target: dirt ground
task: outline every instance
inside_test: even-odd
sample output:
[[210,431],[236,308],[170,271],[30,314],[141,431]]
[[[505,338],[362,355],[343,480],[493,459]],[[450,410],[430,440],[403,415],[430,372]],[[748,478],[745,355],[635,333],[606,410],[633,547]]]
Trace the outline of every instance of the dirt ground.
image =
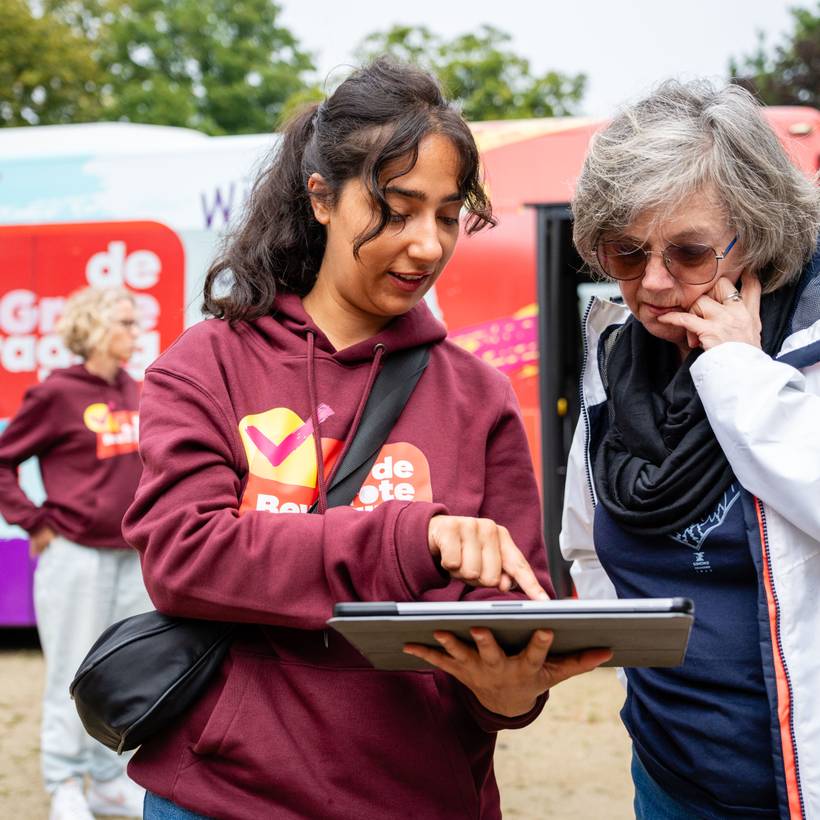
[[[611,669],[602,669],[555,687],[544,713],[535,723],[523,730],[504,732],[499,737],[496,765],[505,817],[517,820],[539,820],[544,817],[571,820],[626,820],[631,817],[631,784],[629,776],[629,742],[617,716],[624,694]],[[39,707],[42,689],[42,658],[38,650],[29,646],[12,646],[0,636],[0,818],[19,820],[46,820],[49,805],[41,784],[38,755]]]

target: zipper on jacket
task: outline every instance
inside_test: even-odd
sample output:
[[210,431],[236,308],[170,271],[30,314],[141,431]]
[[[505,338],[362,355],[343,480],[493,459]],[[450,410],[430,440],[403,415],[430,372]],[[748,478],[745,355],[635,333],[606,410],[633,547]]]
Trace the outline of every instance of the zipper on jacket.
[[805,807],[800,776],[798,753],[794,725],[793,690],[791,679],[782,646],[780,618],[780,609],[771,562],[768,533],[765,510],[762,501],[755,496],[755,505],[759,515],[762,533],[762,547],[765,555],[766,569],[776,614],[775,623],[775,635],[777,650],[785,677],[790,706],[789,711],[789,732],[794,760],[795,778],[801,814],[801,818],[806,818]]
[[593,507],[598,505],[593,483],[590,461],[590,422],[588,410],[585,399],[584,382],[587,372],[589,354],[588,331],[588,319],[596,298],[592,296],[585,309],[582,320],[582,364],[579,385],[579,400],[580,412],[583,419],[585,434],[584,451],[585,467],[587,482],[587,487]]

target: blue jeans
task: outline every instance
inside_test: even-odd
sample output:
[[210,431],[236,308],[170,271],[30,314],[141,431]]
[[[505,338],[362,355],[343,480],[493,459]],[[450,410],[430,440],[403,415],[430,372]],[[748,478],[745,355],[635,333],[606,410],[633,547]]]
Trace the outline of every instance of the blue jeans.
[[634,807],[636,820],[702,820],[702,815],[693,813],[690,809],[679,803],[658,785],[651,777],[633,750],[631,771],[635,790]]
[[146,792],[143,815],[143,820],[210,820],[207,817],[190,811],[171,802],[147,790]]

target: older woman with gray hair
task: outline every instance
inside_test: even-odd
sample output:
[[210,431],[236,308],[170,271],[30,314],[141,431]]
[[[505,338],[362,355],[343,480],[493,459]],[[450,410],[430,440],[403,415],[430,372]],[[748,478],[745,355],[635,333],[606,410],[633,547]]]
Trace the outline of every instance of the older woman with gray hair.
[[628,684],[622,718],[632,738],[637,818],[820,817],[820,608],[816,605],[820,579],[820,256],[818,252],[819,190],[791,164],[752,96],[736,86],[667,82],[645,99],[622,110],[592,141],[574,197],[574,239],[580,254],[595,272],[618,283],[623,303],[594,300],[584,315],[588,354],[582,378],[582,413],[570,454],[561,541],[580,597],[688,597],[694,600],[696,618],[684,664],[676,668],[626,669]]
[[[124,760],[86,735],[68,693],[69,683],[91,644],[110,623],[151,608],[142,580],[138,554],[127,545],[121,534],[122,517],[133,497],[142,470],[138,450],[138,386],[123,368],[133,353],[139,332],[133,296],[123,289],[85,289],[74,294],[67,303],[59,327],[65,346],[83,362],[54,372],[27,392],[20,409],[0,437],[0,514],[29,533],[32,555],[39,556],[34,583],[35,611],[46,667],[41,736],[41,758],[44,783],[51,796],[50,820],[91,820],[93,814],[141,816],[144,792],[124,775]],[[24,494],[17,482],[17,465],[34,455],[38,458],[47,499],[39,507]]]

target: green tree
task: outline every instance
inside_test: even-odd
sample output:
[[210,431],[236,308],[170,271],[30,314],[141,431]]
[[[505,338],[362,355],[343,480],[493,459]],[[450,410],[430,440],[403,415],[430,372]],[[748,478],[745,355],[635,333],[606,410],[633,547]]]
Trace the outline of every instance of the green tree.
[[89,121],[97,118],[101,110],[99,91],[104,76],[92,58],[88,43],[62,22],[49,16],[35,15],[25,0],[3,0],[0,27],[0,126],[19,126]]
[[437,75],[449,97],[459,102],[465,117],[472,121],[571,115],[575,113],[585,91],[586,75],[569,75],[551,71],[539,76],[533,74],[529,61],[509,49],[510,35],[492,26],[482,25],[476,32],[459,35],[451,40],[445,40],[423,26],[395,26],[385,32],[376,32],[366,37],[357,49],[357,57],[365,61],[384,54],[422,66]]
[[775,46],[773,53],[767,53],[765,35],[760,31],[757,49],[754,54],[745,56],[739,61],[730,60],[729,71],[733,81],[756,94],[764,103],[772,105],[803,105],[820,107],[820,1],[814,11],[804,7],[791,9],[794,29],[781,44]]
[[107,75],[105,119],[192,127],[213,134],[259,133],[273,129],[288,99],[305,88],[304,75],[314,69],[310,56],[301,50],[295,37],[278,23],[281,7],[273,0],[46,0],[49,10],[93,42],[95,59]]

